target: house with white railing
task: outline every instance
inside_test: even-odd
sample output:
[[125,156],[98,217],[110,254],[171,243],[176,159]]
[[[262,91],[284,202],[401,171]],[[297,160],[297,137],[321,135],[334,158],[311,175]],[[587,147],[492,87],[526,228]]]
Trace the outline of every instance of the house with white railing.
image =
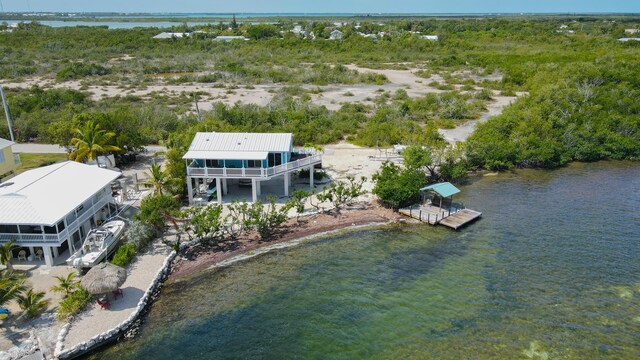
[[79,247],[90,229],[117,213],[117,206],[112,196],[111,183],[121,175],[119,172],[70,161],[66,161],[24,172],[0,184],[0,244],[15,240],[20,249],[15,250],[13,256],[17,257],[18,263],[38,260],[52,266],[63,262]]
[[251,186],[251,198],[255,202],[261,194],[261,185],[276,179],[283,179],[284,196],[288,196],[291,186],[291,173],[304,169],[309,170],[309,176],[310,186],[313,187],[313,170],[315,166],[321,164],[322,156],[311,151],[294,151],[292,133],[233,133],[199,132],[195,136],[187,152],[183,157],[187,166],[187,185],[190,204],[206,202],[216,200],[222,204],[223,196],[228,194],[230,186]]

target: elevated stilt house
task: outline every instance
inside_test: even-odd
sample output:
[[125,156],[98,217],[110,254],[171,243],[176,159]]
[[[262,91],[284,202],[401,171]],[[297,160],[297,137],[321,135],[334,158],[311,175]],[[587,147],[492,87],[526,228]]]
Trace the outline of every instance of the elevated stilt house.
[[19,261],[44,261],[47,266],[52,266],[63,262],[80,247],[87,233],[99,223],[117,214],[117,204],[112,196],[111,183],[122,175],[118,172],[71,161],[67,161],[27,171],[0,184],[0,243],[16,240],[15,244],[20,247],[16,252]]
[[291,184],[291,173],[303,169],[308,169],[310,173],[310,186],[313,187],[313,172],[314,166],[321,164],[322,158],[320,154],[312,154],[295,152],[293,146],[293,138],[291,133],[233,133],[199,132],[195,136],[187,152],[183,157],[187,165],[187,183],[189,204],[205,203],[214,200],[221,204],[224,196],[228,194],[230,185],[251,186],[252,201],[256,202],[261,194],[261,184],[279,177],[283,177],[283,185],[284,195],[288,197]]

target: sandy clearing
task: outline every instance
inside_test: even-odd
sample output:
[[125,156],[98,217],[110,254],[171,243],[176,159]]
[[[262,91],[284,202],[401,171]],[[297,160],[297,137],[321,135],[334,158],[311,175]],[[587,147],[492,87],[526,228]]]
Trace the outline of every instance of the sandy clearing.
[[[207,94],[199,99],[199,108],[206,111],[211,109],[215,103],[220,102],[231,106],[237,102],[262,106],[269,104],[278,90],[284,87],[296,85],[278,84],[261,84],[248,86],[238,85],[237,89],[223,87],[219,84],[189,83],[177,85],[161,84],[161,83],[129,89],[126,85],[97,85],[83,86],[80,80],[57,82],[51,79],[31,78],[18,83],[10,82],[3,82],[4,88],[28,88],[34,85],[46,88],[68,88],[90,92],[92,100],[99,100],[106,97],[133,95],[148,99],[152,93],[167,96],[177,96],[183,93],[203,92]],[[305,90],[320,89],[320,94],[310,94],[314,104],[324,106],[331,110],[338,110],[343,103],[370,103],[384,91],[393,94],[400,89],[404,89],[411,98],[423,96],[428,93],[439,93],[444,91],[428,85],[433,81],[444,83],[443,78],[436,73],[427,79],[416,75],[417,68],[405,70],[377,69],[364,68],[351,64],[348,68],[363,73],[376,73],[386,75],[390,82],[380,85],[362,84],[342,85],[334,84],[326,86],[302,85]]]

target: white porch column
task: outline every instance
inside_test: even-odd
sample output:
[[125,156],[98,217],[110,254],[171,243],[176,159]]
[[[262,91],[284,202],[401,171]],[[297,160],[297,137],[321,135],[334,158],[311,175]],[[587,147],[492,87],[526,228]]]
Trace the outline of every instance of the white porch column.
[[290,173],[288,172],[287,171],[284,175],[284,196],[288,197],[289,195],[289,190],[290,184],[289,186],[290,180]]
[[193,199],[193,186],[192,179],[191,177],[187,177],[187,183],[188,197],[189,205],[192,205]]
[[226,195],[228,194],[228,187],[227,178],[223,178],[222,180],[222,184],[223,194]]
[[31,254],[35,256],[35,251],[34,247],[30,246],[29,248],[28,246],[30,253]]
[[216,186],[217,200],[218,204],[222,205],[222,195],[221,180],[218,176],[218,178],[216,178]]
[[256,180],[257,188],[257,195],[260,196],[261,196],[261,182],[260,180]]
[[45,260],[45,264],[49,267],[52,267],[53,265],[53,259],[51,253],[51,247],[45,246],[43,246],[43,251]]
[[59,254],[58,247],[51,247],[51,248],[53,251],[53,257],[56,258],[60,255]]
[[254,177],[252,180],[252,201],[255,202],[257,201],[257,188],[259,185],[259,181],[258,183]]
[[310,188],[313,189],[314,187],[314,167],[312,164],[309,168],[310,180]]

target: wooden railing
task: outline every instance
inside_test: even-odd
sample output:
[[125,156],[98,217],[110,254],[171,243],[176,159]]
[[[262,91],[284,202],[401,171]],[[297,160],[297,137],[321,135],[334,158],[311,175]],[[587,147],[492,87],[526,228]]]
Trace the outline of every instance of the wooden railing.
[[237,178],[265,178],[274,176],[320,163],[323,155],[317,154],[311,156],[272,167],[264,168],[217,168],[205,167],[187,166],[187,172],[188,176],[204,177]]

